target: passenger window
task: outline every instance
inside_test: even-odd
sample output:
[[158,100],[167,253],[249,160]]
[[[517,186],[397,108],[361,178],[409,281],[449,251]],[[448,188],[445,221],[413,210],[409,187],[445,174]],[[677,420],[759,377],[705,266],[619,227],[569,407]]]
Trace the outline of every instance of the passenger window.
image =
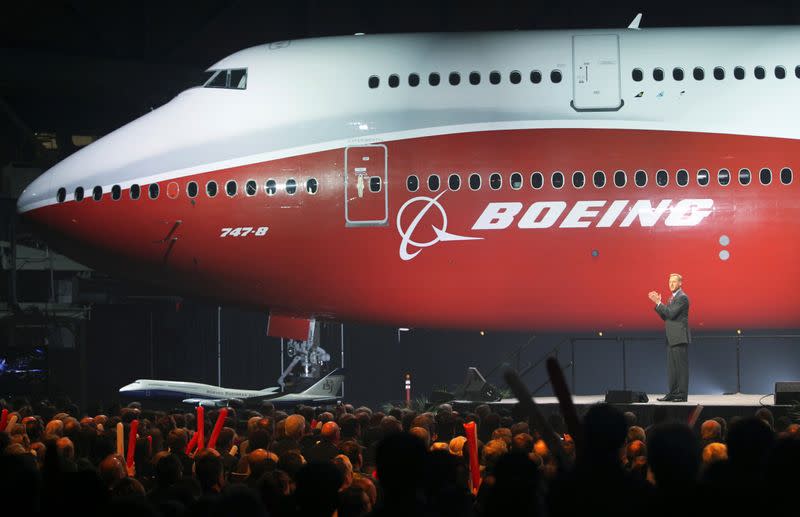
[[698,185],[703,186],[707,186],[709,183],[710,175],[708,170],[704,169],[699,169],[697,172],[697,181]]
[[771,184],[772,178],[772,173],[770,169],[768,168],[762,168],[760,171],[760,181],[762,185],[767,185]]
[[627,181],[626,173],[622,170],[617,170],[614,174],[614,183],[616,187],[621,188],[625,186]]
[[695,67],[693,70],[693,78],[698,81],[700,81],[704,79],[704,69],[700,67]]
[[560,83],[562,79],[562,74],[560,70],[553,70],[550,75],[551,82],[554,83]]
[[440,180],[439,176],[434,174],[435,175],[430,175],[428,179],[428,187],[430,191],[435,192],[439,190],[440,186]]
[[564,178],[563,173],[559,171],[555,171],[552,175],[551,180],[552,187],[556,189],[561,189],[564,185]]
[[637,187],[645,187],[648,179],[646,171],[642,170],[637,170],[634,174],[634,182]]
[[470,175],[469,180],[469,185],[471,190],[476,191],[480,189],[481,185],[481,178],[480,174],[476,173],[474,173]]
[[723,168],[718,171],[718,183],[722,186],[726,186],[729,184],[730,180],[730,172],[726,169]]
[[532,70],[530,74],[530,79],[531,83],[536,84],[537,84],[541,83],[542,79],[542,75],[540,71],[538,70]]
[[317,179],[313,178],[309,178],[306,183],[306,192],[309,194],[314,195],[317,193],[318,189],[318,183]]
[[437,86],[440,84],[440,80],[441,80],[440,76],[438,73],[432,72],[434,73],[430,73],[428,79],[429,85],[433,86]]
[[543,174],[540,172],[532,172],[530,179],[531,183],[531,187],[537,190],[543,188],[544,181]]
[[474,71],[470,73],[469,77],[469,81],[471,85],[476,85],[480,84],[481,80],[481,78],[480,73]]
[[237,193],[237,185],[236,181],[232,180],[229,180],[226,184],[226,194],[230,197],[234,197]]
[[188,198],[194,198],[197,196],[198,192],[198,186],[196,182],[192,181],[191,181],[187,184],[186,189]]
[[578,189],[582,188],[585,184],[585,176],[583,172],[579,171],[575,171],[572,175],[572,184],[574,188]]
[[677,81],[682,81],[684,78],[684,73],[683,69],[679,67],[674,67],[673,70],[672,75],[674,80]]
[[74,199],[79,202],[83,200],[84,196],[84,191],[83,187],[77,187],[75,190],[74,195]]
[[409,86],[413,87],[417,87],[418,86],[420,82],[420,78],[418,74],[416,73],[410,73],[408,77],[408,82]]
[[294,178],[290,178],[286,180],[285,186],[287,194],[292,195],[296,194],[297,188],[297,183],[295,179]]
[[523,179],[521,174],[517,172],[513,172],[510,177],[510,185],[513,190],[518,190],[522,187],[523,183]]
[[663,69],[659,68],[655,68],[653,71],[653,79],[656,81],[663,81],[664,77],[664,73]]
[[636,68],[632,70],[632,79],[637,82],[641,82],[643,79],[643,72],[640,68]]
[[603,171],[598,170],[594,172],[593,179],[593,183],[596,188],[601,188],[605,186],[606,181],[606,177]]
[[449,81],[450,85],[455,86],[460,84],[460,74],[457,72],[451,72],[449,75]]
[[746,75],[745,70],[742,66],[738,66],[734,68],[734,77],[738,80],[742,80],[744,79]]
[[154,200],[158,198],[159,197],[160,189],[158,184],[157,183],[153,183],[149,185],[148,189],[148,193],[149,199]]
[[749,185],[751,181],[751,172],[750,170],[746,168],[742,168],[739,172],[739,183],[742,185]]
[[448,185],[450,190],[455,191],[459,190],[460,188],[460,176],[457,174],[451,174],[448,178]]
[[276,194],[277,192],[277,184],[276,180],[272,179],[270,179],[266,181],[265,186],[265,192],[268,196],[272,196]]
[[209,181],[206,185],[206,192],[208,197],[211,198],[215,197],[217,195],[218,189],[217,183],[214,181]]
[[230,71],[230,88],[239,89],[246,89],[247,83],[247,69],[235,69]]
[[760,80],[764,79],[766,74],[765,71],[764,67],[760,66],[756,66],[754,70],[754,74],[755,78]]
[[775,67],[774,72],[776,78],[779,79],[785,79],[786,75],[786,69],[782,66],[779,65]]
[[93,188],[93,192],[92,196],[95,201],[100,201],[102,198],[103,193],[102,188],[101,186],[96,186]]
[[501,76],[500,72],[496,71],[492,71],[490,74],[489,79],[491,84],[496,85],[500,83],[501,81]]
[[410,192],[415,192],[418,190],[419,186],[419,181],[417,176],[415,175],[410,175],[407,179],[407,190]]
[[245,192],[247,197],[254,196],[257,192],[257,184],[255,180],[248,180],[246,183],[246,187]]
[[725,72],[724,68],[720,67],[715,67],[713,73],[715,79],[718,80],[723,80],[725,77]]
[[656,174],[656,182],[658,186],[663,187],[667,186],[669,177],[667,171],[662,169],[663,170],[658,170]]
[[521,81],[521,74],[519,71],[515,70],[510,73],[509,79],[512,84],[519,84]]
[[388,79],[388,83],[390,88],[396,88],[398,87],[400,82],[399,77],[397,74],[391,74]]
[[62,187],[58,189],[57,194],[57,199],[58,203],[62,203],[65,201],[66,195],[66,189]]
[[676,178],[676,182],[679,186],[684,187],[688,185],[689,179],[689,175],[688,171],[684,169],[677,170]]
[[140,196],[140,186],[137,184],[132,184],[129,189],[129,195],[131,200],[138,200]]
[[787,185],[791,184],[791,183],[793,179],[793,173],[791,169],[789,168],[783,168],[780,173],[781,181],[782,184]]
[[113,185],[111,191],[112,196],[112,200],[119,200],[121,197],[121,187],[118,185]]
[[372,176],[371,178],[370,176],[369,187],[371,192],[376,193],[381,192],[382,180],[380,176]]
[[491,174],[489,179],[490,183],[490,188],[493,190],[497,190],[501,188],[502,184],[502,176],[498,173],[494,173],[492,174]]
[[379,87],[380,81],[379,77],[372,75],[374,76],[370,76],[368,81],[368,85],[370,89],[375,89]]

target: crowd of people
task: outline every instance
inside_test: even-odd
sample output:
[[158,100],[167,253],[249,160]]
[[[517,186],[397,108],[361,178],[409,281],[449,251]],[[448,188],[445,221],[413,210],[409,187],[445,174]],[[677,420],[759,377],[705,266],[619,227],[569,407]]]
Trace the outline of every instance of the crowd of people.
[[[8,424],[0,434],[0,501],[9,516],[19,509],[27,516],[71,512],[88,515],[183,516],[374,516],[617,515],[695,515],[738,511],[751,505],[762,510],[795,511],[794,490],[800,480],[800,427],[786,418],[775,419],[768,408],[727,421],[722,418],[698,419],[694,426],[672,420],[642,426],[635,415],[606,404],[594,404],[581,416],[579,428],[568,429],[558,413],[550,416],[544,429],[536,429],[520,408],[494,410],[486,404],[461,413],[445,403],[425,413],[397,407],[384,412],[345,404],[326,410],[300,406],[286,413],[265,402],[256,410],[230,408],[222,416],[212,449],[208,442],[192,447],[199,412],[152,411],[136,403],[91,416],[70,405],[20,399],[8,403],[0,399]],[[219,411],[204,412],[205,435],[217,422]],[[468,441],[464,424],[476,424],[478,440]],[[120,450],[119,437],[130,435],[133,452]]]

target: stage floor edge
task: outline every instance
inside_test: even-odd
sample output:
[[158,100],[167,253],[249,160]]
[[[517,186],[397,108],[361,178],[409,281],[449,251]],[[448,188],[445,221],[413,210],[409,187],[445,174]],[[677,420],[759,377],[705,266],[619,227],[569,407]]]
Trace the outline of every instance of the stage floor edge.
[[[725,395],[689,395],[687,402],[661,402],[656,399],[664,394],[647,394],[649,402],[640,403],[621,403],[612,405],[624,412],[632,412],[638,417],[638,425],[648,426],[658,421],[685,421],[697,406],[702,406],[702,411],[698,419],[698,426],[703,420],[714,417],[723,417],[727,419],[738,416],[752,416],[760,407],[766,407],[772,411],[774,417],[791,416],[792,405],[774,405],[774,394],[765,395],[736,393]],[[492,402],[457,400],[451,402],[455,409],[462,411],[471,411],[480,404],[488,404],[496,410],[514,410],[518,400],[513,398]],[[605,394],[600,395],[573,395],[573,402],[580,416],[585,413],[592,405],[605,402]],[[543,415],[548,416],[560,412],[557,398],[552,397],[532,397]]]

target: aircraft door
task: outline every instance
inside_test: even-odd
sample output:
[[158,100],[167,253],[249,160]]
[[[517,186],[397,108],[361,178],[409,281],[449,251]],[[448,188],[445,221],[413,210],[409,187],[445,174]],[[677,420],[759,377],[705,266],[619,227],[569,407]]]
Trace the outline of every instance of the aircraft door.
[[345,150],[345,219],[347,227],[382,226],[388,224],[388,195],[387,182],[388,178],[387,163],[387,149],[385,145],[348,146]]
[[619,56],[619,37],[615,34],[608,35],[587,35],[573,36],[573,94],[572,107],[577,111],[616,111],[622,107]]

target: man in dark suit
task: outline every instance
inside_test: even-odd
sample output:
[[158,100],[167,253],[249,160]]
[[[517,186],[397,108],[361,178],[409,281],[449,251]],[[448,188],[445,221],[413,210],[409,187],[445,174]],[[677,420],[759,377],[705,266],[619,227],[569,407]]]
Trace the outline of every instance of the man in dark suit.
[[669,390],[665,396],[657,399],[661,401],[686,402],[688,394],[688,345],[691,341],[691,335],[688,322],[689,306],[689,300],[682,288],[682,279],[681,275],[674,273],[669,276],[669,285],[672,295],[666,305],[662,302],[661,295],[653,290],[648,295],[651,301],[655,303],[655,310],[665,322],[668,362],[667,366]]

